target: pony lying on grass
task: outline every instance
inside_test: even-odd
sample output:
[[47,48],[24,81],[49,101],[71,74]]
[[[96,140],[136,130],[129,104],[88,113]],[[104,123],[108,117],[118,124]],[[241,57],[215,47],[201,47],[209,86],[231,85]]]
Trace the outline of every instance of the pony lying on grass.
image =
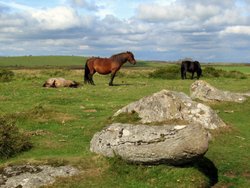
[[54,88],[63,87],[68,87],[77,88],[80,84],[77,82],[69,80],[67,80],[63,78],[49,78],[43,85],[43,87],[50,87]]

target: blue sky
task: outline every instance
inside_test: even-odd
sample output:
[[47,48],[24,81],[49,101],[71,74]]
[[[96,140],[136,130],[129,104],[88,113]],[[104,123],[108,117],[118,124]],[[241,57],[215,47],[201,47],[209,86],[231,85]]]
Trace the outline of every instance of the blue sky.
[[70,55],[93,56],[103,56],[107,57],[113,54],[125,51],[132,51],[137,59],[148,60],[164,60],[176,61],[185,58],[190,58],[204,62],[250,62],[250,0],[227,0],[223,1],[213,0],[125,0],[49,0],[51,1],[43,0],[39,1],[29,0],[0,0],[0,56],[39,55]]

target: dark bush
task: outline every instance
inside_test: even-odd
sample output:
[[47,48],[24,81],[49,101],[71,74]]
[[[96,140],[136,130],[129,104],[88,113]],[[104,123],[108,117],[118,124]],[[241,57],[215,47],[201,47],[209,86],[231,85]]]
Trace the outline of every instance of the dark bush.
[[[220,77],[231,78],[242,79],[246,79],[247,77],[247,75],[241,72],[237,71],[226,71],[221,69],[217,69],[211,66],[204,66],[204,68],[202,68],[202,74],[203,78],[213,78]],[[170,66],[159,68],[151,73],[149,75],[150,78],[156,78],[173,80],[174,79],[179,79],[181,78],[180,74],[180,67],[176,65],[171,65],[173,66]]]
[[13,80],[14,76],[14,72],[10,70],[3,69],[1,70],[0,71],[0,81],[3,82],[8,82]]
[[233,78],[242,79],[246,79],[247,77],[244,73],[237,71],[227,71],[220,69],[215,69],[214,67],[208,66],[209,67],[205,67],[203,71],[203,76],[209,78],[218,77]]
[[162,68],[159,68],[151,73],[149,75],[150,78],[154,78],[167,79],[180,79],[181,75],[180,77],[180,67],[175,65],[174,66],[170,66]]
[[230,72],[226,72],[224,75],[224,77],[229,78],[245,79],[248,77],[243,73],[238,71],[228,71]]
[[203,69],[203,73],[202,73],[204,77],[220,77],[221,73],[222,70],[214,69],[216,68],[212,67],[208,66],[210,67],[206,67]]
[[1,159],[5,159],[15,155],[23,151],[29,150],[32,146],[31,141],[30,143],[30,138],[19,131],[17,127],[14,125],[13,121],[8,120],[4,119],[6,118],[0,117],[0,157]]

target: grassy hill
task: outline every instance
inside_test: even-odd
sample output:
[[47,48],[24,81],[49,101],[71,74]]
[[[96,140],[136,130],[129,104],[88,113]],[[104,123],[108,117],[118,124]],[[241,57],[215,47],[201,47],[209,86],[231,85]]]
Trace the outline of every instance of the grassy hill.
[[[117,110],[131,102],[164,89],[179,91],[189,94],[189,88],[193,80],[170,79],[149,78],[149,74],[159,66],[169,66],[168,64],[151,62],[139,62],[140,67],[122,68],[113,83],[118,84],[113,87],[107,86],[110,76],[94,75],[96,86],[84,85],[75,89],[66,88],[54,89],[48,89],[41,87],[45,80],[51,77],[58,76],[77,81],[83,84],[83,70],[65,69],[60,67],[80,66],[84,64],[84,57],[71,57],[22,57],[6,59],[2,57],[1,62],[8,62],[5,66],[15,65],[12,68],[14,75],[13,80],[9,82],[0,82],[0,115],[7,120],[15,121],[16,126],[24,133],[31,136],[32,149],[7,159],[0,159],[0,168],[7,165],[28,163],[35,164],[51,164],[55,165],[66,164],[74,165],[81,170],[81,174],[76,177],[59,180],[49,187],[123,187],[134,187],[138,188],[153,187],[208,187],[216,182],[215,187],[250,187],[249,173],[250,165],[249,161],[250,145],[250,129],[249,122],[250,100],[242,104],[226,103],[219,103],[209,104],[228,125],[228,128],[215,131],[204,159],[188,166],[177,167],[165,165],[153,166],[146,166],[126,164],[119,159],[109,159],[90,152],[89,147],[90,140],[96,132],[101,130],[112,121],[112,116]],[[250,76],[244,79],[228,78],[223,77],[209,78],[203,77],[206,81],[220,89],[238,92],[250,91]],[[234,65],[237,70],[246,71],[245,67]],[[29,68],[15,69],[15,66],[27,66]],[[36,69],[29,69],[37,65]]]
[[87,58],[88,57],[74,56],[20,56],[16,57],[0,57],[0,67],[4,67],[23,68],[39,68],[44,67],[42,68],[59,67],[68,67],[66,66],[72,67],[76,66],[77,67],[83,67]]
[[[0,57],[0,69],[6,68],[11,69],[41,69],[39,68],[46,69],[60,68],[75,69],[83,69],[86,61],[88,57],[78,56],[19,56],[15,57]],[[124,68],[129,67],[134,67],[132,68],[138,67],[144,69],[153,69],[159,67],[164,67],[169,65],[178,64],[179,62],[157,61],[149,61],[137,60],[137,64],[136,65],[132,65],[128,63],[124,64]],[[207,64],[202,64],[202,67],[207,66],[212,66],[216,68],[217,69],[222,69],[227,71],[231,71],[234,70],[239,71],[243,73],[250,73],[250,64],[226,64],[216,63],[214,64],[211,63]]]

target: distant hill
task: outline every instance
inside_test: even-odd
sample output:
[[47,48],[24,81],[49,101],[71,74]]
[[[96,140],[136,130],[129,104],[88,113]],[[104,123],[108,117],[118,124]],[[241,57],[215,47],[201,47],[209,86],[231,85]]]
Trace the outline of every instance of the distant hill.
[[[85,63],[88,57],[78,56],[18,56],[16,57],[0,57],[0,67],[6,67],[19,69],[20,68],[60,68],[65,67],[79,69],[84,68]],[[124,67],[131,67],[129,66],[138,67],[157,67],[162,66],[167,64],[169,62],[159,61],[144,61],[138,60],[136,65],[135,66],[128,63],[125,64]]]

